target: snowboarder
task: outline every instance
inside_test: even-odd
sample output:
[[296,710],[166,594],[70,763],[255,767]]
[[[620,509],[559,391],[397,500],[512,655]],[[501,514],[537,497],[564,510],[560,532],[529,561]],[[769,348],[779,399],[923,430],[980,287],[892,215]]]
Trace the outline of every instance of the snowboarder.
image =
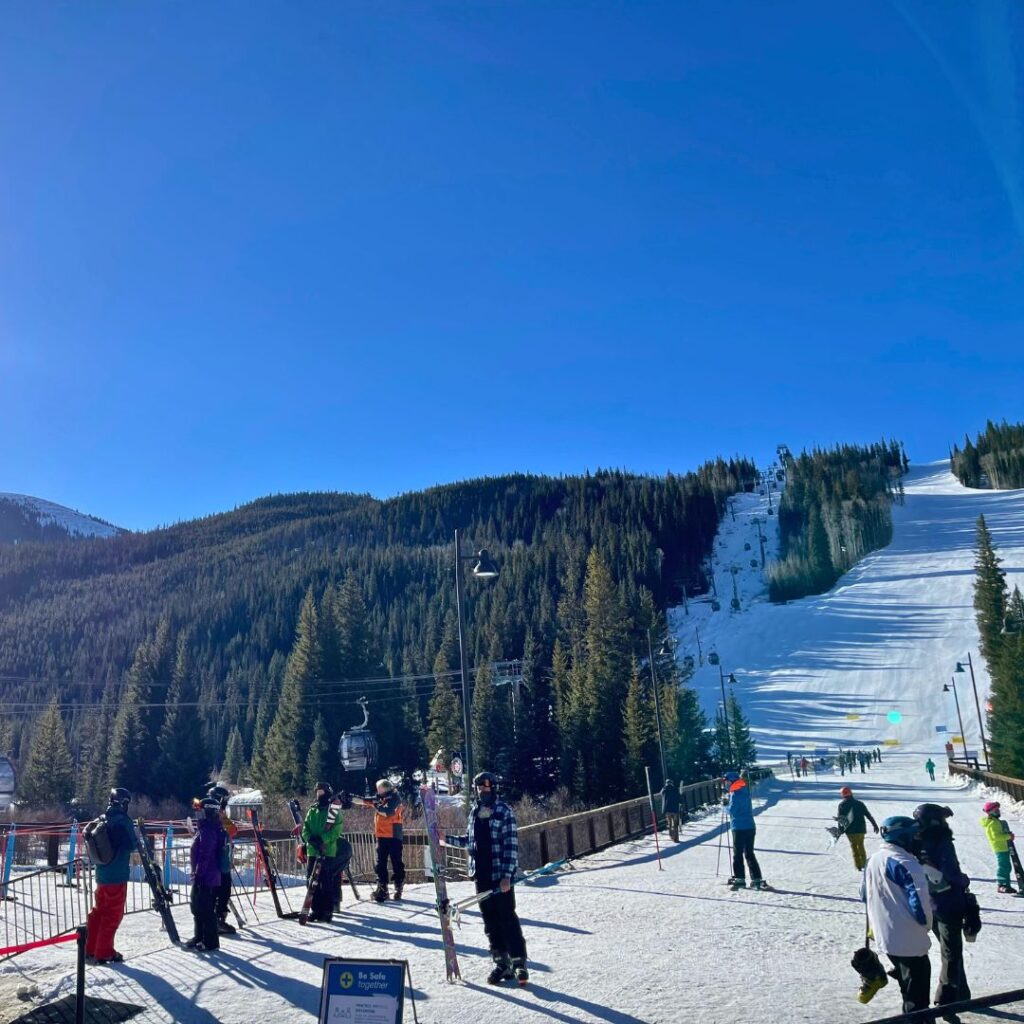
[[319,873],[319,882],[315,890],[308,920],[330,923],[333,919],[336,877],[331,868],[337,852],[337,842],[343,831],[343,816],[339,807],[332,825],[328,828],[327,823],[333,792],[329,783],[321,781],[315,787],[315,802],[307,809],[300,836],[308,854],[306,868],[307,881],[312,877],[318,859],[323,858],[325,862]]
[[498,796],[498,778],[490,771],[482,771],[473,780],[476,798],[470,810],[467,828],[468,870],[475,883],[476,893],[500,890],[479,904],[494,966],[487,980],[490,985],[514,979],[521,985],[526,985],[529,979],[526,963],[527,953],[520,922],[517,916],[512,882],[518,868],[518,829],[512,809]]
[[935,770],[936,766],[932,759],[929,757],[925,764],[925,768],[929,776],[931,782],[935,782]]
[[749,787],[736,771],[727,771],[722,778],[727,790],[722,802],[728,811],[733,844],[733,874],[728,883],[734,890],[746,887],[744,859],[750,871],[752,889],[768,888],[761,876],[761,871],[754,852],[756,830]]
[[921,828],[918,850],[919,858],[924,866],[932,901],[933,917],[933,930],[938,940],[941,954],[940,976],[934,1000],[938,1006],[972,998],[965,974],[963,956],[964,917],[967,907],[966,893],[971,880],[961,870],[947,819],[954,815],[950,808],[925,802],[914,809],[913,816]]
[[208,789],[208,798],[218,801],[220,823],[226,834],[226,840],[221,855],[221,883],[217,893],[216,906],[217,923],[219,934],[236,935],[236,929],[227,920],[232,889],[232,876],[231,872],[232,850],[231,844],[238,832],[237,825],[232,821],[227,813],[227,806],[230,794],[227,788],[222,783],[215,783]]
[[870,926],[878,949],[890,958],[903,998],[903,1011],[907,1013],[928,1008],[930,983],[929,934],[933,919],[925,870],[911,851],[920,828],[914,818],[895,816],[884,819],[880,830],[884,845],[869,859],[863,875],[862,890]]
[[662,810],[665,817],[668,831],[673,842],[679,842],[679,817],[680,795],[678,787],[672,779],[666,779],[660,794],[662,799]]
[[222,879],[222,854],[227,842],[227,834],[221,825],[219,800],[208,796],[201,804],[202,815],[197,822],[197,829],[190,851],[190,863],[192,871],[190,904],[194,922],[194,934],[192,939],[185,944],[187,948],[202,952],[211,952],[219,949],[219,937],[216,906]]
[[402,897],[405,873],[403,858],[403,835],[401,795],[388,778],[377,780],[375,799],[361,799],[361,804],[374,810],[374,831],[377,847],[376,876],[379,883],[372,897],[375,901],[382,902],[388,899],[388,862],[390,858],[394,882],[394,898],[399,901]]
[[125,787],[116,787],[110,791],[108,805],[104,813],[105,829],[112,851],[112,857],[105,863],[96,863],[95,868],[96,886],[94,904],[87,918],[86,958],[93,963],[101,964],[123,962],[124,956],[114,948],[114,938],[124,915],[132,852],[135,848],[134,827],[127,812],[132,795]]
[[865,820],[870,821],[875,833],[879,832],[879,827],[863,802],[854,798],[852,789],[848,786],[844,786],[839,790],[842,799],[837,808],[836,819],[840,832],[847,835],[852,853],[854,865],[857,870],[861,870],[867,865],[867,857],[864,845],[866,832]]
[[997,893],[1015,894],[1016,890],[1012,888],[1010,881],[1011,875],[1011,862],[1008,844],[1014,840],[1014,834],[1010,832],[1009,825],[1001,819],[1000,802],[990,801],[983,805],[984,816],[980,821],[985,831],[996,857]]

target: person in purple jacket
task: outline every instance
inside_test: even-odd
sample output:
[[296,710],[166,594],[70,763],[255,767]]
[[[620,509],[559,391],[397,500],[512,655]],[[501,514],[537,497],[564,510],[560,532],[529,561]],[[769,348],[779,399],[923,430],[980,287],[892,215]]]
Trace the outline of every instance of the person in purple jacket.
[[216,909],[216,897],[221,884],[221,856],[226,840],[226,834],[221,823],[219,802],[214,798],[207,798],[202,803],[202,815],[198,820],[196,833],[190,851],[192,878],[190,905],[194,920],[194,938],[185,944],[186,948],[198,951],[214,951],[219,949],[219,942]]

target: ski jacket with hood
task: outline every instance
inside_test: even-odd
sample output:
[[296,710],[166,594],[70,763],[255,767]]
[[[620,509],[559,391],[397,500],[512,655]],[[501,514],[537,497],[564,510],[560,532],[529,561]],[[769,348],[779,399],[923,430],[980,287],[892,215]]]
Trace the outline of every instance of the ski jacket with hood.
[[971,879],[961,871],[951,831],[944,823],[930,826],[921,833],[921,859],[924,866],[935,913],[940,917],[953,914],[962,914],[966,909],[965,894]]
[[866,903],[868,917],[878,949],[888,955],[911,957],[927,955],[930,945],[929,932],[932,926],[933,916],[924,868],[912,854],[893,844],[885,844],[871,856],[864,870],[861,894]]
[[135,848],[135,832],[133,822],[119,806],[111,804],[104,813],[107,823],[108,834],[114,849],[114,856],[108,864],[95,864],[95,881],[101,885],[128,883],[130,876],[130,863],[131,855]]
[[999,818],[986,815],[981,820],[981,824],[995,853],[1008,853],[1010,831],[1008,823]]
[[325,807],[313,802],[307,810],[301,832],[301,840],[307,847],[310,856],[317,857],[321,856],[333,858],[336,854],[338,838],[342,835],[344,826],[343,815],[339,806],[336,818],[331,828],[327,829],[327,818],[331,808],[330,802]]
[[749,787],[742,778],[731,783],[727,791],[726,805],[730,819],[731,830],[750,830],[756,828],[753,812],[751,795]]
[[846,797],[839,804],[837,810],[837,820],[842,831],[846,834],[866,834],[866,820],[870,820],[873,826],[877,829],[877,824],[864,803],[853,797]]
[[220,887],[222,879],[221,855],[227,840],[227,836],[219,820],[202,818],[197,822],[197,831],[190,850],[190,861],[193,877],[193,884],[216,888]]

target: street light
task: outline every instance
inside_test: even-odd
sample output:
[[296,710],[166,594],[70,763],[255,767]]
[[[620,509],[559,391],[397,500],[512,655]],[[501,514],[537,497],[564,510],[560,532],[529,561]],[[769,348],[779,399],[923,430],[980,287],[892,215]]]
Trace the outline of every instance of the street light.
[[[986,769],[990,769],[991,764],[989,758],[988,750],[978,696],[972,658],[970,652],[968,652],[968,662],[972,684],[981,740],[982,748],[985,757]],[[965,671],[961,662],[957,662],[954,673],[962,673]]]
[[467,680],[466,661],[464,645],[464,636],[465,632],[462,587],[462,562],[476,560],[472,572],[474,577],[485,580],[494,579],[499,575],[499,571],[486,549],[481,549],[474,555],[463,556],[461,550],[460,531],[455,529],[455,542],[456,601],[457,607],[459,652],[460,658],[460,675],[463,707],[464,743],[463,784],[466,795],[470,792],[467,782],[471,785],[473,777],[472,766],[472,746],[470,705],[471,693]]
[[[725,685],[725,675],[719,662],[719,669],[723,708],[723,723],[729,760],[731,764],[734,759],[728,720],[728,704],[726,700]],[[730,672],[728,679],[730,685],[735,685],[736,681],[735,674]]]
[[965,764],[967,760],[967,746],[956,688],[955,677],[951,677],[952,686],[945,684],[943,686],[943,692],[949,692],[951,688],[954,696],[959,725],[960,725],[960,734],[961,742],[963,747]]
[[[649,652],[649,661],[655,709],[659,748],[662,771],[662,779],[663,785],[668,777],[663,740],[662,726],[660,712],[660,702],[657,681],[655,672],[651,633],[652,629],[648,628],[647,633]],[[664,653],[663,647],[660,653]]]

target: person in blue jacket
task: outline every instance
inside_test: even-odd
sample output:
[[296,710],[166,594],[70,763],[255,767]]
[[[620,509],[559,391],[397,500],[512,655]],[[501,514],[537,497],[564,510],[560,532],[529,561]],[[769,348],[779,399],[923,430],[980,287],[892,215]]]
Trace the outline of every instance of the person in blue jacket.
[[113,855],[107,863],[98,863],[95,867],[96,890],[93,908],[88,914],[85,956],[91,963],[106,964],[123,962],[124,956],[114,948],[115,936],[124,914],[130,871],[130,858],[135,846],[135,830],[127,812],[132,796],[125,787],[116,787],[110,790],[109,803],[104,815]]
[[723,777],[724,788],[723,805],[727,808],[732,833],[733,851],[733,874],[728,883],[733,889],[746,888],[744,860],[750,871],[751,889],[767,889],[767,884],[762,880],[760,867],[754,853],[756,829],[749,786],[737,771],[727,771]]

